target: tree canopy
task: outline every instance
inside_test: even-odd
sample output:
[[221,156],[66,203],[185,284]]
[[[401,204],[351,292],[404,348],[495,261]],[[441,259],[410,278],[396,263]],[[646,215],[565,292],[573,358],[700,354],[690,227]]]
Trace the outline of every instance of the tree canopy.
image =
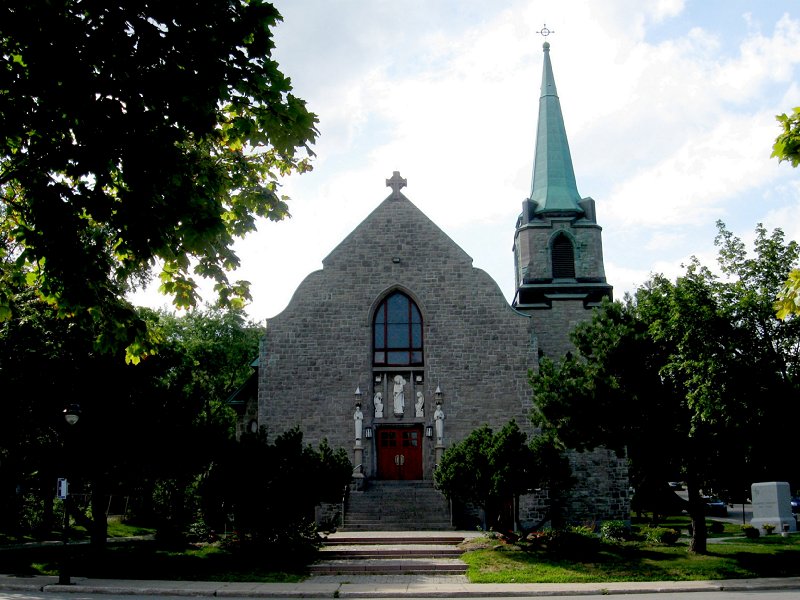
[[555,498],[571,484],[571,474],[568,460],[549,438],[537,436],[529,443],[526,435],[513,420],[495,433],[487,424],[474,430],[465,439],[453,444],[445,451],[440,464],[435,471],[436,486],[449,498],[473,503],[484,511],[484,528],[490,523],[499,522],[501,526],[512,527],[518,518],[516,514],[507,515],[502,505],[506,503],[513,509],[519,496],[539,487],[550,488],[551,498]]
[[[0,8],[0,183],[0,283],[30,283],[62,314],[86,319],[97,327],[97,344],[107,349],[145,340],[143,324],[123,296],[158,269],[162,290],[180,307],[194,306],[198,299],[196,277],[211,279],[222,303],[238,306],[248,298],[248,282],[228,280],[227,272],[240,265],[232,242],[255,228],[258,216],[278,221],[287,215],[286,198],[279,193],[280,177],[308,170],[317,119],[293,93],[291,83],[272,58],[272,30],[281,17],[274,6],[262,0],[210,0],[206,2],[120,0],[114,3],[91,0],[7,0]],[[11,316],[10,285],[0,290],[0,319]]]
[[[795,107],[791,115],[781,114],[776,117],[781,126],[782,130],[774,143],[772,157],[776,157],[780,161],[788,161],[793,167],[797,167],[800,162],[800,107]],[[795,268],[789,274],[784,285],[779,294],[774,307],[780,319],[785,319],[792,315],[800,315],[800,269]]]
[[[0,529],[4,531],[21,523],[22,499],[52,512],[52,486],[57,476],[69,476],[73,491],[91,492],[98,505],[93,533],[96,540],[105,540],[105,517],[108,495],[133,497],[132,510],[148,512],[153,488],[161,481],[176,481],[176,487],[186,486],[233,443],[234,415],[226,400],[252,373],[250,364],[257,353],[261,328],[247,321],[240,311],[213,309],[191,311],[184,317],[143,309],[141,315],[160,336],[159,352],[136,366],[124,364],[122,353],[97,352],[89,335],[72,320],[59,318],[55,309],[30,290],[15,296],[15,317],[0,323],[0,405],[6,418],[0,420]],[[82,415],[75,427],[67,427],[62,417],[65,399],[80,403]]]
[[797,260],[799,249],[795,242],[786,243],[780,229],[769,234],[761,225],[756,229],[755,256],[749,256],[743,242],[719,223],[718,245],[721,278],[694,260],[675,282],[657,275],[623,302],[605,303],[589,321],[578,326],[572,336],[578,355],[558,362],[543,359],[539,373],[532,376],[536,423],[563,441],[566,446],[581,449],[602,445],[628,451],[634,485],[641,487],[682,477],[687,481],[694,532],[692,550],[705,551],[705,532],[700,491],[742,492],[753,480],[798,479],[789,440],[774,434],[774,427],[785,418],[786,398],[797,396],[800,371],[800,328],[796,322],[777,320],[771,306],[790,265]]

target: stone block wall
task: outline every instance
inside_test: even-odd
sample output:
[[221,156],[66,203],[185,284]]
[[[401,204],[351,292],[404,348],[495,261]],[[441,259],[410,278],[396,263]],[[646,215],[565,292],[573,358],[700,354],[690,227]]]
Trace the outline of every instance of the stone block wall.
[[618,457],[615,452],[602,448],[584,452],[569,451],[568,455],[573,476],[578,480],[570,493],[566,503],[567,517],[570,522],[578,524],[591,524],[609,520],[630,520],[630,490],[626,457]]
[[575,262],[575,276],[577,280],[605,281],[601,234],[602,229],[598,224],[583,220],[576,220],[572,218],[552,218],[533,221],[517,230],[515,237],[515,250],[517,257],[517,282],[523,282],[551,280],[553,276],[551,250],[552,240],[559,232],[563,232],[573,241]]
[[[438,385],[444,393],[445,443],[447,447],[484,423],[497,429],[514,417],[523,429],[530,430],[531,391],[527,381],[528,370],[537,366],[537,350],[530,317],[510,308],[497,284],[484,271],[472,267],[472,259],[406,198],[388,198],[323,261],[323,269],[309,275],[298,288],[286,310],[268,321],[260,359],[259,384],[259,423],[267,427],[270,438],[296,425],[303,430],[306,441],[315,444],[326,437],[333,447],[344,447],[353,457],[354,441],[354,391],[358,385],[363,394],[364,428],[393,422],[432,425],[434,391]],[[372,405],[374,378],[371,352],[372,319],[375,308],[387,294],[395,290],[406,292],[418,305],[423,317],[425,418],[418,420],[414,417],[414,402],[407,388],[405,416],[395,420],[389,409],[380,424],[374,420]],[[363,441],[363,470],[368,477],[375,474],[375,438]],[[435,457],[433,439],[423,439],[424,478],[432,478]]]
[[529,311],[537,337],[537,343],[543,355],[554,360],[560,360],[569,351],[574,353],[574,347],[569,338],[568,332],[572,331],[579,323],[591,319],[592,312],[590,308],[586,308],[582,300],[571,300],[553,299],[551,308]]
[[[335,448],[345,448],[355,465],[354,408],[356,386],[362,393],[363,428],[391,425],[433,425],[434,391],[439,386],[444,396],[446,448],[485,423],[497,430],[513,418],[528,435],[533,433],[529,418],[532,400],[527,372],[537,368],[539,344],[549,356],[558,357],[571,348],[566,333],[591,314],[580,300],[553,301],[553,308],[524,314],[509,306],[496,283],[483,271],[472,266],[472,259],[405,197],[388,198],[323,260],[323,269],[310,274],[298,288],[285,311],[268,321],[260,353],[258,419],[271,439],[290,428],[300,426],[306,443],[317,444],[324,438]],[[374,419],[372,398],[377,386],[372,358],[372,318],[379,303],[396,289],[405,293],[418,305],[423,318],[424,358],[421,383],[406,389],[406,413],[398,419],[391,414],[391,398],[384,396],[385,419]],[[604,450],[570,457],[580,482],[568,503],[577,520],[627,518],[627,470]],[[541,520],[547,505],[547,496],[526,497],[520,505],[520,515],[527,524]],[[377,476],[376,437],[361,440],[362,471],[367,478]],[[432,480],[435,463],[434,439],[422,437],[423,477]],[[413,391],[420,389],[426,398],[424,418],[414,417]]]

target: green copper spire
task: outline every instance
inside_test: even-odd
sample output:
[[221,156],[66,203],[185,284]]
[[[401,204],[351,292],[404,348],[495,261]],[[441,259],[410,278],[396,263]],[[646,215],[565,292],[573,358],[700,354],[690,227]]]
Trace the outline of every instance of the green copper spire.
[[544,53],[544,60],[534,165],[531,194],[530,198],[536,203],[535,213],[560,212],[564,211],[582,213],[583,209],[579,205],[581,198],[578,192],[559,99],[557,94],[549,52],[550,44],[546,41],[543,45]]

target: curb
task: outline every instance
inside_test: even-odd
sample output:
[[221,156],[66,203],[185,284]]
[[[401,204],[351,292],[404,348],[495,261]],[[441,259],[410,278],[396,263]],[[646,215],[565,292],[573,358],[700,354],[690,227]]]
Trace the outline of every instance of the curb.
[[186,582],[143,580],[95,580],[76,578],[75,585],[58,585],[56,577],[34,577],[28,578],[0,575],[0,590],[21,592],[101,594],[128,595],[248,598],[378,598],[405,597],[409,598],[500,597],[536,597],[572,595],[610,595],[640,593],[684,593],[737,591],[800,590],[800,577],[705,581],[630,582],[579,584],[505,584],[385,583],[375,581],[367,583],[314,583],[309,581],[291,584],[234,582]]

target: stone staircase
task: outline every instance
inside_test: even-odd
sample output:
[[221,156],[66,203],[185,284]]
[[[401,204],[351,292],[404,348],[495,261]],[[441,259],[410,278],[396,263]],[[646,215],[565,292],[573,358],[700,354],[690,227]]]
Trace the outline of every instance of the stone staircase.
[[399,575],[414,574],[437,575],[464,575],[468,566],[459,559],[463,552],[457,546],[465,539],[464,534],[436,532],[338,532],[329,535],[320,551],[320,559],[310,567],[310,573],[315,576],[334,575]]
[[370,481],[362,491],[351,491],[346,504],[345,517],[342,531],[447,531],[452,529],[449,504],[442,494],[435,489],[431,481]]

